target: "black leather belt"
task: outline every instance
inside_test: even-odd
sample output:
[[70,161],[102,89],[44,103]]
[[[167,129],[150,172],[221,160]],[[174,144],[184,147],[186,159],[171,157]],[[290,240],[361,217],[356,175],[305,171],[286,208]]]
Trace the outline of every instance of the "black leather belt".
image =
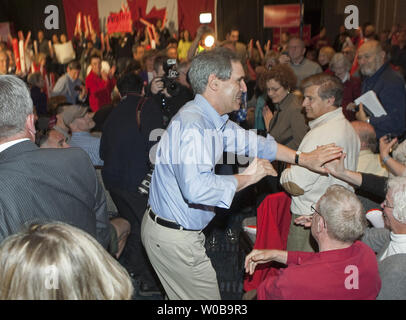
[[149,214],[149,215],[153,221],[154,221],[160,225],[171,229],[187,231],[202,231],[200,230],[193,230],[184,228],[180,225],[177,224],[177,223],[165,220],[156,215],[150,208],[148,208]]

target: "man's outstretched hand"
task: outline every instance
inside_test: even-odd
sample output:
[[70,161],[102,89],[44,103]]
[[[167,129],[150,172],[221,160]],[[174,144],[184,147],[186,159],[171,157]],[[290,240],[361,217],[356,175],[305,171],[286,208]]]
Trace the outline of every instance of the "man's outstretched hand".
[[328,169],[324,168],[324,164],[339,158],[341,157],[344,148],[338,147],[334,144],[328,144],[330,145],[320,146],[315,150],[309,153],[303,153],[300,155],[299,162],[300,165],[310,170],[320,173],[324,174],[328,174]]

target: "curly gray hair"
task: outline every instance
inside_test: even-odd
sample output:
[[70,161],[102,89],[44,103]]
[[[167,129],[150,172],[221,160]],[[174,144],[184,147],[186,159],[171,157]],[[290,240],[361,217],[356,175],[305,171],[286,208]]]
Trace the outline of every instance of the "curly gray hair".
[[406,177],[394,177],[389,179],[387,185],[387,190],[392,192],[393,202],[393,215],[395,219],[401,223],[406,224]]

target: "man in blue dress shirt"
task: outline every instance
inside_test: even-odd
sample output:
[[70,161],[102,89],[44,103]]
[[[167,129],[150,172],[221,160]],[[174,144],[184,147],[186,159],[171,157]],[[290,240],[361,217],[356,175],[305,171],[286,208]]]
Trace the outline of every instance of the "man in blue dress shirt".
[[73,61],[68,64],[67,73],[60,77],[56,83],[51,94],[52,97],[58,96],[62,96],[66,97],[66,101],[71,104],[82,103],[86,100],[87,94],[87,90],[79,78],[81,67],[80,63],[76,61]]
[[[236,124],[230,121],[227,114],[239,110],[241,103],[241,94],[247,90],[244,80],[245,74],[241,63],[235,55],[228,49],[221,48],[199,54],[193,61],[189,73],[190,80],[197,97],[185,105],[172,120],[167,130],[160,140],[156,151],[155,168],[150,189],[149,206],[145,214],[142,225],[142,240],[150,260],[162,284],[169,299],[204,300],[221,299],[215,270],[205,251],[205,238],[202,231],[214,217],[214,207],[229,208],[235,193],[257,182],[267,175],[277,175],[270,162],[276,160],[299,164],[317,172],[325,172],[322,165],[340,155],[342,149],[333,145],[321,147],[311,153],[296,154],[293,150],[279,144],[270,136],[263,138],[250,131],[245,131]],[[230,152],[240,155],[247,155],[255,159],[242,174],[231,176],[220,176],[215,174],[214,169],[224,152]]]

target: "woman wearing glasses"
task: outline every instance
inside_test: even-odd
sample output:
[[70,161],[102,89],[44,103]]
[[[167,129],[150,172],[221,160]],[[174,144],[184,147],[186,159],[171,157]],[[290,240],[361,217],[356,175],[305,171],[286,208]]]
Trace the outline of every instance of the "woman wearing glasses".
[[265,74],[264,79],[268,96],[272,101],[275,106],[275,110],[273,113],[268,106],[265,106],[262,112],[267,132],[279,143],[288,146],[296,151],[308,130],[305,117],[302,111],[303,109],[301,99],[297,95],[293,93],[296,87],[297,79],[293,71],[288,64],[280,64],[275,66]]

